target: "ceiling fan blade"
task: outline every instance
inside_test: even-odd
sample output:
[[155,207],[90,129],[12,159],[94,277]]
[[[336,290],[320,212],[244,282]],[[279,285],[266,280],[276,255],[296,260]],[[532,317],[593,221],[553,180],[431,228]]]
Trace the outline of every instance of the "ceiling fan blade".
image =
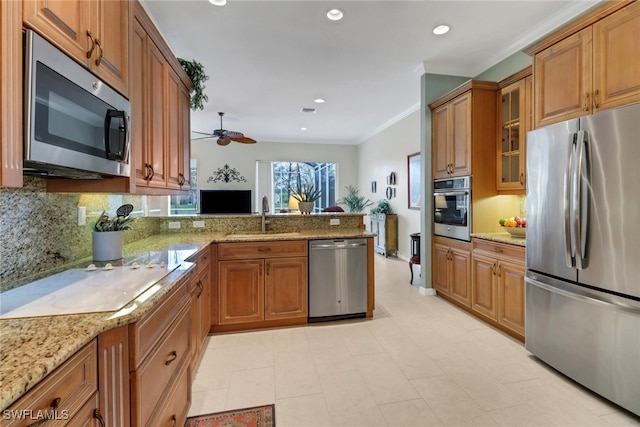
[[229,145],[231,141],[231,138],[227,137],[222,137],[217,140],[217,144],[223,146]]
[[214,135],[207,135],[209,136],[205,136],[196,138],[191,138],[192,141],[198,140],[211,139],[215,137]]
[[231,140],[234,141],[241,143],[248,144],[253,144],[257,141],[251,138],[247,137],[242,136],[244,137],[230,137]]
[[213,134],[209,132],[201,132],[193,130],[190,132],[204,135],[208,135],[210,136]]
[[242,133],[234,131],[230,131],[226,130],[223,132],[224,137],[235,138],[241,138],[245,136]]

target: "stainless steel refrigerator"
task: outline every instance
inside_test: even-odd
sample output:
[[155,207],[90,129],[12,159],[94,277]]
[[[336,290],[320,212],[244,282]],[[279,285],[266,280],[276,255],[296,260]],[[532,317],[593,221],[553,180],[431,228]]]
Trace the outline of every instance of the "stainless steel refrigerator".
[[527,134],[527,171],[526,316],[525,347],[535,356],[579,383],[634,413],[640,416],[640,104],[602,112],[538,129]]

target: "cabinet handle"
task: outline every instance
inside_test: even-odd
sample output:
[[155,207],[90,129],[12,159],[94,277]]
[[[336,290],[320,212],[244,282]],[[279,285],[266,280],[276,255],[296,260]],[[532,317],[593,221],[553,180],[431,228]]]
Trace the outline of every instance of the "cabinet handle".
[[95,65],[99,67],[103,58],[103,50],[101,45],[98,39],[95,40],[97,48],[98,46],[99,51],[99,55],[97,59],[95,61]]
[[197,284],[197,285],[200,290],[198,294],[197,293],[197,298],[201,298],[200,297],[203,291],[203,285],[201,280],[199,280]]
[[88,58],[92,58],[91,57],[95,48],[96,43],[90,31],[91,30],[87,30],[87,35],[89,39],[91,42],[91,46],[89,50],[86,54],[87,59]]
[[587,111],[589,111],[588,106],[589,93],[585,93],[584,98],[583,110],[586,112]]
[[492,274],[495,275],[496,275],[496,264],[492,264]]
[[495,247],[494,246],[493,251],[498,253],[502,253],[504,251],[501,248]]
[[269,275],[270,275],[270,263],[266,263],[266,274]]
[[[34,423],[28,425],[27,427],[38,427],[44,425],[47,421],[51,419],[51,414],[49,414],[45,412],[45,415]],[[55,410],[56,409],[58,408],[61,401],[61,397],[56,397],[58,398],[53,399],[49,407]]]
[[260,247],[256,250],[259,252],[270,252],[271,250],[271,248],[267,247]]
[[599,107],[598,102],[599,89],[594,91],[593,104],[594,109],[597,109]]
[[151,181],[155,173],[153,168],[151,164],[148,164],[149,172],[150,170],[148,180]]
[[174,361],[177,359],[177,353],[176,351],[172,351],[169,355],[169,358],[165,361],[165,365],[169,365]]
[[101,427],[105,427],[106,425],[103,417],[99,409],[94,409],[93,414],[93,418],[96,418],[100,424]]
[[177,417],[176,415],[172,415],[170,419],[171,419],[172,423],[172,425],[170,426],[175,427],[177,424]]
[[181,173],[179,173],[178,176],[178,183],[180,186],[184,185],[185,181],[184,175]]
[[520,184],[523,185],[524,185],[524,173],[521,173],[519,179]]
[[259,264],[259,274],[261,277],[263,272],[263,268],[262,264]]

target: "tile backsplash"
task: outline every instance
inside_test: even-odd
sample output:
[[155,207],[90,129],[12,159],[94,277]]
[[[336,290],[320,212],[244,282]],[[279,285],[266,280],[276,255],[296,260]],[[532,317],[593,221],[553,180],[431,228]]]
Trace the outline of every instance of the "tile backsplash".
[[[25,276],[44,272],[66,264],[92,256],[91,239],[91,220],[95,221],[103,210],[112,215],[120,204],[129,203],[134,204],[134,211],[141,211],[141,196],[132,195],[122,196],[95,194],[58,194],[46,192],[46,181],[40,178],[24,177],[24,187],[19,189],[7,188],[0,188],[0,273],[0,292],[16,286],[13,282]],[[133,230],[125,231],[125,243],[132,242],[160,232],[160,225],[165,218],[139,217],[133,224]],[[87,222],[85,226],[78,226],[77,213],[78,206],[86,206]]]

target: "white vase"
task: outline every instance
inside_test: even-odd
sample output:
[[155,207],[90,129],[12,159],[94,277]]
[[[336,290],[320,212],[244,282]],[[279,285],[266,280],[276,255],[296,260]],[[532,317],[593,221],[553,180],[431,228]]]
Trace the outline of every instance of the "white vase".
[[299,202],[298,204],[298,208],[302,215],[303,214],[310,214],[313,210],[314,206],[314,202]]
[[123,258],[123,230],[118,231],[96,232],[92,232],[92,239],[93,261],[108,261],[117,260]]

